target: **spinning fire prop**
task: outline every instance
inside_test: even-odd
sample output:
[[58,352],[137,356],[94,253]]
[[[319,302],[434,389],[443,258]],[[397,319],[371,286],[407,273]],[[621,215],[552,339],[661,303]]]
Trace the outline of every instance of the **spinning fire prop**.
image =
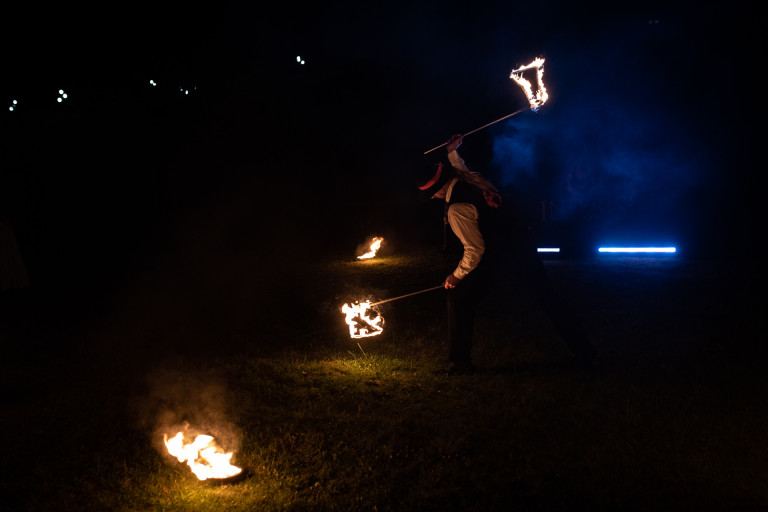
[[371,310],[377,315],[374,317],[369,316],[368,312],[369,308],[386,303],[445,287],[441,285],[373,303],[367,300],[363,302],[357,302],[351,305],[345,303],[342,307],[342,312],[346,314],[346,322],[349,328],[350,337],[355,338],[369,337],[381,334],[383,331],[383,318],[376,309]]
[[[530,105],[525,107],[468,132],[462,135],[466,136],[525,111],[530,110],[537,111],[548,99],[548,94],[543,82],[544,58],[537,58],[529,64],[520,67],[512,71],[510,76],[523,90]],[[531,82],[523,77],[523,72],[531,69],[536,69],[537,77],[537,89],[534,93]],[[447,142],[423,152],[426,154],[445,146]]]
[[362,302],[357,302],[350,305],[345,303],[342,307],[342,311],[346,316],[345,320],[349,328],[350,337],[355,338],[361,338],[379,335],[383,330],[383,318],[376,310],[372,310],[376,316],[371,317],[368,310],[372,305],[369,300]]
[[[530,108],[535,111],[548,100],[548,94],[543,82],[544,58],[536,58],[534,61],[517,69],[512,71],[510,78],[514,80],[524,91],[529,102]],[[535,68],[537,71],[537,91],[533,93],[531,83],[522,76],[523,71]]]
[[222,453],[216,445],[212,436],[206,435],[198,435],[192,443],[184,443],[184,432],[179,432],[172,438],[168,440],[168,435],[164,433],[164,442],[169,453],[183,463],[186,462],[199,480],[214,479],[223,479],[232,477],[241,473],[242,469],[229,463],[234,453]]
[[383,237],[374,237],[370,245],[368,252],[357,257],[357,259],[369,259],[374,257],[380,248],[383,241]]

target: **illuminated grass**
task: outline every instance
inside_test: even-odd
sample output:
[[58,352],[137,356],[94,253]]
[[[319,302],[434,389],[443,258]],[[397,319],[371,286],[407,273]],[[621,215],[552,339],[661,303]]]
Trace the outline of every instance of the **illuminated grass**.
[[[127,321],[72,341],[72,357],[5,370],[6,388],[20,393],[3,408],[2,431],[10,442],[4,456],[17,464],[3,468],[0,485],[9,510],[192,510],[196,511],[373,510],[560,510],[578,506],[600,509],[728,509],[763,505],[768,498],[764,487],[768,423],[761,411],[766,390],[759,349],[748,343],[749,323],[732,323],[733,312],[705,299],[719,279],[675,260],[644,260],[628,269],[617,261],[572,264],[558,260],[549,267],[553,280],[583,316],[607,362],[604,372],[590,379],[570,368],[565,350],[529,299],[506,293],[514,283],[504,281],[483,306],[477,328],[477,375],[455,378],[438,373],[446,356],[444,302],[439,292],[385,305],[386,331],[377,338],[350,340],[338,307],[347,297],[369,292],[378,300],[425,287],[441,277],[452,258],[419,254],[374,262],[340,261],[305,271],[323,281],[304,289],[302,304],[317,306],[302,316],[289,309],[242,340],[219,322],[197,339],[181,324],[177,341],[153,337],[154,344],[129,344],[134,310]],[[197,481],[186,466],[160,452],[152,435],[158,410],[182,407],[186,401],[210,405],[217,419],[235,426],[237,445],[233,463],[245,469],[242,480],[227,484]],[[198,385],[205,392],[197,399],[192,395]]]

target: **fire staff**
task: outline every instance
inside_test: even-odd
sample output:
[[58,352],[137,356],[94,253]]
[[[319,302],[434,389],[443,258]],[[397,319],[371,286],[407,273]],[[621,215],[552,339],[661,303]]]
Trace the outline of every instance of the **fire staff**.
[[476,308],[489,289],[493,278],[498,269],[498,260],[503,247],[510,247],[504,255],[505,263],[512,261],[517,266],[526,287],[538,301],[580,364],[592,367],[597,361],[597,354],[580,324],[553,291],[541,261],[536,254],[534,245],[526,242],[524,237],[515,237],[511,244],[499,239],[495,225],[502,199],[496,187],[480,174],[469,170],[457,150],[463,139],[463,135],[453,135],[446,145],[448,160],[423,167],[417,179],[417,186],[423,198],[443,200],[444,204],[444,221],[463,245],[463,255],[457,266],[446,278],[443,285],[447,291],[447,312],[449,328],[449,364],[447,370],[448,374],[469,374],[475,372],[471,356]]

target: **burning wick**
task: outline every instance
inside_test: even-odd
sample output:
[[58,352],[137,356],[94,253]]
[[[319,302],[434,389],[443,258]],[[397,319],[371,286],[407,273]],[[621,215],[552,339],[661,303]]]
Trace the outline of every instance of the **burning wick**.
[[380,248],[383,241],[383,237],[374,237],[370,245],[369,251],[362,255],[357,257],[359,259],[369,259],[374,257]]
[[[537,58],[529,64],[512,71],[510,76],[524,91],[529,102],[531,109],[535,111],[548,100],[548,94],[543,82],[543,68],[545,60],[542,58]],[[537,70],[537,79],[538,87],[535,95],[532,91],[532,86],[530,82],[521,75],[523,71],[534,68]]]
[[377,314],[376,318],[371,318],[368,314],[368,310],[371,305],[370,300],[365,302],[352,304],[351,306],[345,303],[342,307],[342,312],[346,314],[346,322],[349,327],[350,336],[353,338],[360,338],[378,335],[383,331],[383,317]]
[[168,439],[168,435],[164,433],[164,441],[169,453],[178,459],[182,463],[186,462],[199,480],[228,478],[241,473],[242,469],[229,463],[234,453],[221,453],[213,441],[213,437],[208,435],[198,435],[192,443],[184,444],[183,437],[183,432],[178,432],[174,438]]

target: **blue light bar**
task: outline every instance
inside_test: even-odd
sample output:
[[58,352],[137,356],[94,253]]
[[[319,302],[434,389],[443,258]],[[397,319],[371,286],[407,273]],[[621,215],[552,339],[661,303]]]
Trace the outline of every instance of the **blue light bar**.
[[547,247],[540,247],[542,248],[537,248],[537,252],[542,253],[558,253],[560,252],[560,248],[554,247],[555,248]]
[[673,247],[602,247],[598,248],[598,252],[603,253],[676,253],[676,247],[672,246]]

